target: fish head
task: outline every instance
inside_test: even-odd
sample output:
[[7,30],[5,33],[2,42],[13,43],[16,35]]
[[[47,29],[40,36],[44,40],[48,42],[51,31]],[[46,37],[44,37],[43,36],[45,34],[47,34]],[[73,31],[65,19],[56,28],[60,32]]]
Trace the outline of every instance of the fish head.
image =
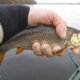
[[73,33],[71,37],[69,42],[68,43],[68,44],[70,48],[79,47],[80,45],[80,33]]

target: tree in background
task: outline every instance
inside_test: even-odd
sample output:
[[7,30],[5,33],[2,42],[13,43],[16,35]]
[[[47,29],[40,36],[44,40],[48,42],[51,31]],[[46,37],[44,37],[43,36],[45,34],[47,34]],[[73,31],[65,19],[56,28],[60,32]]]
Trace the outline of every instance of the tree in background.
[[36,1],[34,0],[0,0],[0,4],[36,4]]

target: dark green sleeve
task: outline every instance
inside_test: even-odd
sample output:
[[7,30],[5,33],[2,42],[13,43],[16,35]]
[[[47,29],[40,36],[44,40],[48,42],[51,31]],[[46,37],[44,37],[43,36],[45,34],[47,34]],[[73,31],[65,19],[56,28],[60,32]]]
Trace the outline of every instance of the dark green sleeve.
[[3,32],[3,36],[2,43],[6,42],[8,40],[15,35],[26,28],[24,27],[28,25],[28,15],[30,8],[28,6],[20,5],[0,5],[0,21],[2,28]]

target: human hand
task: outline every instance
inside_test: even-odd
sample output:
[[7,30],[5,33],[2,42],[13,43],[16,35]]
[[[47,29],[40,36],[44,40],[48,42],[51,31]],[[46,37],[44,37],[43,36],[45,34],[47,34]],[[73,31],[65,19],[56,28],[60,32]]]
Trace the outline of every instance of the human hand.
[[[29,13],[28,20],[28,24],[31,25],[36,24],[40,24],[53,25],[54,28],[55,26],[56,32],[57,33],[59,37],[64,38],[66,38],[67,25],[65,21],[58,15],[54,12],[50,10],[46,10],[42,9],[31,8]],[[33,42],[32,48],[33,46],[33,50],[37,55],[44,55],[40,52],[45,52],[43,53],[47,56],[53,56],[54,54],[52,52],[51,46],[49,44],[45,44],[43,43],[41,47],[40,44],[41,43],[36,42],[34,44]],[[63,47],[56,45],[55,45],[54,49],[55,53],[57,54],[54,55],[64,55],[65,51],[66,50],[61,48]],[[74,54],[80,53],[79,52],[79,47],[74,47],[76,48],[71,49]],[[57,53],[55,52],[59,52],[60,53]],[[60,50],[60,52],[58,51]],[[39,54],[38,53],[39,51]]]

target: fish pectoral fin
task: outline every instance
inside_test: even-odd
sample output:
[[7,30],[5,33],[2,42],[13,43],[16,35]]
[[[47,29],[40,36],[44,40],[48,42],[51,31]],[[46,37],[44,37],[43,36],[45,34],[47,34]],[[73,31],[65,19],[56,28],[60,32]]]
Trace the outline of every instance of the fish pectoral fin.
[[0,65],[2,63],[5,56],[4,52],[0,52]]
[[24,50],[25,49],[21,47],[17,47],[16,52],[16,54],[19,54],[23,52]]

